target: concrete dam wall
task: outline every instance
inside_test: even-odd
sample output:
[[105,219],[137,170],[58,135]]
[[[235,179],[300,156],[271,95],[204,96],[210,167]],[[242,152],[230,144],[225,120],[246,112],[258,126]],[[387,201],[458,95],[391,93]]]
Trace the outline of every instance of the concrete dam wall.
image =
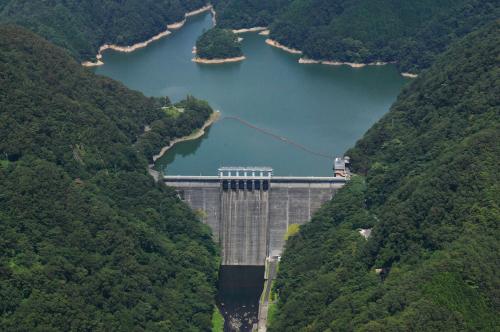
[[289,226],[293,224],[301,225],[310,220],[313,214],[345,184],[346,179],[331,177],[326,178],[312,177],[304,178],[257,176],[252,177],[248,176],[244,177],[224,177],[165,177],[165,184],[175,187],[181,198],[193,209],[200,212],[204,223],[210,226],[213,232],[214,240],[221,245],[222,265],[264,265],[266,257],[281,255],[285,242],[284,238]]
[[219,241],[221,245],[222,253],[222,265],[262,265],[267,253],[267,243],[269,220],[269,191],[257,190],[248,191],[246,190],[229,190],[221,191],[221,211]]

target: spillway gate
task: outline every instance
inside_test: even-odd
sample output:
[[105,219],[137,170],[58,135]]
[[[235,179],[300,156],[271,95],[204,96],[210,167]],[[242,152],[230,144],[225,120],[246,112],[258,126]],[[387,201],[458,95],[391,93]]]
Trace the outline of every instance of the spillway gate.
[[301,225],[310,220],[312,215],[342,187],[349,178],[345,172],[335,172],[333,177],[291,177],[274,176],[272,167],[223,167],[218,170],[218,176],[164,176],[163,180],[167,185],[175,187],[181,198],[193,209],[199,211],[204,223],[210,226],[213,232],[214,240],[221,245],[222,265],[264,265],[266,257],[280,256],[285,245],[285,235],[290,225],[295,224]]

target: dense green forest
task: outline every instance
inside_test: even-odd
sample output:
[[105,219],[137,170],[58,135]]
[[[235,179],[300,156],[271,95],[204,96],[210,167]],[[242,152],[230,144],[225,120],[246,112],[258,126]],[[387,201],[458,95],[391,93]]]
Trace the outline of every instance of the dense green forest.
[[270,26],[272,38],[287,46],[302,50],[305,56],[314,59],[366,63],[378,61],[395,62],[401,71],[416,72],[431,65],[437,55],[444,51],[449,44],[481,26],[500,17],[500,5],[498,0],[475,0],[405,1],[383,0],[378,1],[364,0],[353,1],[343,0],[330,1],[320,0],[279,0],[262,2],[249,0],[241,1],[219,0],[215,2],[218,24],[224,28],[237,28],[264,25]]
[[[471,34],[455,44],[412,84],[406,86],[387,115],[371,128],[348,154],[352,157],[354,170],[359,175],[314,217],[312,222],[301,227],[299,234],[288,239],[274,291],[279,295],[278,310],[270,324],[270,331],[495,331],[500,327],[499,219],[500,178],[498,172],[500,161],[500,69],[497,64],[500,51],[500,22],[496,22]],[[373,229],[367,240],[358,233],[358,229]]]
[[222,59],[239,57],[243,55],[238,37],[235,33],[228,29],[213,28],[201,34],[196,43],[196,55],[201,58],[206,59]]
[[206,103],[190,97],[179,105],[185,111],[173,117],[164,108],[170,105],[168,99],[147,98],[110,79],[97,76],[82,67],[63,50],[25,30],[9,26],[0,26],[0,317],[0,331],[47,331],[58,330],[103,331],[162,330],[175,331],[209,331],[214,304],[218,252],[209,231],[186,205],[179,200],[173,190],[153,180],[146,172],[149,157],[171,138],[189,133],[204,122],[212,110]]
[[254,0],[216,0],[212,2],[216,8],[217,16],[217,25],[226,28],[237,29],[255,27],[266,27],[270,25],[280,13],[284,11],[291,2],[291,0],[272,0],[268,1]]
[[44,37],[50,41],[69,50],[74,57],[80,60],[94,59],[99,47],[107,42],[125,46],[144,41],[166,29],[166,25],[183,20],[186,12],[203,7],[207,2],[203,0],[131,0],[127,1],[115,0],[88,0],[84,1],[72,0],[56,0],[42,1],[20,0],[0,0],[0,23],[14,23],[25,27]]
[[[314,0],[214,0],[219,28],[208,31],[198,42],[198,56],[212,58],[242,55],[233,33],[223,29],[270,26],[272,39],[301,50],[310,58],[355,62],[394,61],[400,70],[422,74],[405,88],[392,108],[349,152],[358,175],[296,235],[289,238],[274,290],[280,297],[270,325],[270,331],[464,331],[495,331],[500,325],[499,229],[500,165],[500,70],[498,66],[500,47],[499,0],[380,1]],[[0,0],[0,23],[15,23],[41,35],[47,41],[19,27],[0,24],[0,331],[65,330],[114,331],[147,330],[210,331],[214,302],[218,252],[209,231],[169,187],[155,183],[145,170],[153,155],[173,138],[186,135],[202,125],[212,111],[208,103],[189,97],[175,106],[185,111],[173,115],[169,98],[148,98],[110,79],[95,75],[75,62],[93,58],[102,43],[128,45],[147,39],[184,18],[184,13],[207,4],[200,0],[131,0],[49,1]],[[360,228],[373,230],[367,241],[358,232]]]
[[[485,24],[500,17],[500,6],[498,0],[475,0],[405,1],[383,0],[378,1],[360,0],[356,1],[338,0],[333,1],[319,0],[273,0],[269,1],[249,0],[214,0],[218,25],[222,28],[243,28],[257,26],[270,26],[272,38],[285,45],[303,50],[306,56],[314,59],[369,63],[375,61],[396,62],[401,71],[417,72],[430,66],[438,54],[444,51],[449,44]],[[207,3],[201,0],[128,1],[124,3],[118,0],[92,1],[70,1],[54,0],[48,1],[0,0],[0,23],[12,23],[24,26],[67,50],[78,60],[92,60],[103,43],[129,45],[143,41],[164,30],[167,24],[182,20],[185,12],[202,7]]]

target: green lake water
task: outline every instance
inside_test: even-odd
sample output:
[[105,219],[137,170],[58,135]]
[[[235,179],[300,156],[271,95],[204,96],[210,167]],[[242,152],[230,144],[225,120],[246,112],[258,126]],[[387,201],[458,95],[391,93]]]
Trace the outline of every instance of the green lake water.
[[356,69],[345,66],[305,65],[297,63],[298,56],[289,54],[265,44],[265,37],[252,33],[243,34],[242,49],[248,59],[240,63],[217,65],[201,65],[192,62],[192,49],[198,36],[211,26],[211,14],[204,14],[193,18],[180,30],[167,37],[133,53],[105,52],[104,57],[105,65],[97,68],[96,73],[117,79],[129,87],[151,96],[168,96],[175,102],[190,94],[209,101],[213,108],[221,111],[221,120],[214,124],[201,139],[178,144],[157,163],[165,173],[172,175],[215,175],[219,166],[272,166],[278,175],[330,175],[332,163],[330,159],[306,151],[281,139],[268,135],[227,117],[238,117],[256,126],[321,154],[332,156],[341,155],[359,139],[370,126],[386,113],[407,80],[401,76],[393,66],[372,66]]

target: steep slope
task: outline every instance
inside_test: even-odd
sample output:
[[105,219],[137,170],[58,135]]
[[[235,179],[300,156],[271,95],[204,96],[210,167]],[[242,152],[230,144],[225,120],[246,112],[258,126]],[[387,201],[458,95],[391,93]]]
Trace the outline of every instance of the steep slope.
[[[257,4],[253,0],[242,1],[220,0],[215,2],[218,15],[218,23],[223,27],[241,27],[241,22],[255,24],[263,24],[267,22],[271,29],[271,38],[287,46],[302,50],[307,58],[322,60],[330,60],[361,63],[369,63],[377,61],[396,62],[401,71],[419,72],[421,69],[429,67],[437,55],[444,51],[448,45],[468,33],[500,17],[500,4],[498,0],[481,1],[477,0],[403,1],[386,0],[378,1],[362,0],[352,1],[298,0],[288,1],[278,0]],[[247,13],[243,18],[239,12]]]
[[[500,183],[498,168],[500,161],[500,104],[500,70],[497,63],[500,50],[500,22],[495,23],[471,34],[443,54],[428,71],[404,89],[390,111],[348,153],[354,162],[354,170],[359,174],[347,188],[339,193],[309,224],[302,227],[298,235],[289,240],[283,257],[275,290],[279,295],[278,312],[271,324],[271,331],[409,331],[493,331],[499,327],[500,297],[499,257]],[[373,228],[367,241],[357,232],[361,228]]]
[[167,24],[182,21],[185,13],[202,7],[207,3],[203,0],[163,0],[159,1],[151,0],[132,0],[128,1],[112,0],[88,0],[84,1],[70,0],[31,1],[27,0],[1,0],[0,5],[0,23],[12,23],[21,25],[35,32],[56,44],[70,51],[73,56],[80,60],[88,60],[94,58],[100,46],[106,43],[111,43],[125,46],[144,41],[165,30]]
[[146,172],[147,158],[158,150],[158,144],[167,144],[169,139],[189,133],[204,122],[212,110],[207,104],[191,98],[183,102],[184,113],[171,117],[162,108],[169,100],[148,98],[110,79],[99,77],[84,69],[64,51],[27,31],[14,27],[0,26],[0,312],[0,330],[11,331],[83,330],[104,331],[156,330],[185,331],[209,330],[214,299],[217,264],[217,252],[209,231],[186,205],[180,202],[173,191],[160,184],[155,184]]

